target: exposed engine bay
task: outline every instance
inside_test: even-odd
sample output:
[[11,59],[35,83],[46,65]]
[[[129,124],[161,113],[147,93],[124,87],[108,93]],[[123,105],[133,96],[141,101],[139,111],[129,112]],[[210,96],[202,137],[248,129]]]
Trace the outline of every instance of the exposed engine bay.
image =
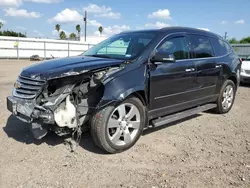
[[30,100],[25,94],[20,95],[21,87],[25,87],[25,84],[34,84],[29,79],[20,76],[15,84],[15,87],[13,93],[13,97],[8,98],[12,103],[12,108],[13,114],[23,121],[31,123],[33,136],[38,139],[42,138],[46,135],[48,130],[51,130],[60,136],[72,134],[72,139],[75,143],[79,143],[82,131],[88,129],[88,122],[90,119],[91,115],[96,109],[103,95],[104,89],[104,83],[106,78],[110,79],[110,75],[122,69],[119,65],[115,67],[110,67],[92,71],[73,72],[75,71],[65,73],[59,77],[48,79],[34,98]]

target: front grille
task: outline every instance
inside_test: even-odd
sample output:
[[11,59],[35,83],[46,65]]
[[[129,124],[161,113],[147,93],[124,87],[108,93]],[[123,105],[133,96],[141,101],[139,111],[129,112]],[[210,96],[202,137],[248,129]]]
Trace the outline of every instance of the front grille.
[[13,93],[14,96],[19,98],[28,99],[32,99],[36,97],[38,95],[45,83],[45,81],[41,80],[37,80],[20,76],[19,76],[16,82],[16,85],[18,85],[18,87],[15,87]]
[[250,74],[250,70],[245,70],[246,74]]

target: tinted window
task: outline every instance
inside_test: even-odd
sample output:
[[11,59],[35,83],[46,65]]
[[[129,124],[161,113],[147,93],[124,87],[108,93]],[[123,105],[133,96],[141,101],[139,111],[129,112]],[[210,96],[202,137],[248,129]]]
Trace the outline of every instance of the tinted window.
[[150,38],[142,37],[138,39],[138,43],[142,43],[145,47],[146,46],[150,43],[152,39]]
[[192,58],[202,58],[213,57],[213,50],[209,40],[207,37],[195,35],[191,35],[189,36],[191,51],[192,49]]
[[221,40],[219,40],[223,42],[227,50],[227,53],[230,53],[232,51],[232,47],[226,42]]
[[127,60],[133,59],[138,57],[140,54],[147,46],[153,39],[156,35],[153,33],[145,32],[133,32],[129,33],[121,33],[113,36],[105,40],[91,48],[87,51],[83,53],[83,55],[88,56],[101,57],[118,59]]
[[174,55],[176,60],[184,59],[188,59],[188,52],[187,43],[185,37],[178,37],[176,38],[168,39],[162,43],[158,49],[156,49],[162,53],[171,54],[173,54]]
[[100,49],[97,53],[98,54],[102,54],[107,55],[105,54],[110,54],[125,55],[129,44],[129,43],[130,42],[126,43],[121,39],[119,40],[118,40]]
[[222,56],[227,54],[231,52],[232,50],[231,46],[224,41],[219,39],[213,38],[211,38],[211,41],[213,45],[216,56]]

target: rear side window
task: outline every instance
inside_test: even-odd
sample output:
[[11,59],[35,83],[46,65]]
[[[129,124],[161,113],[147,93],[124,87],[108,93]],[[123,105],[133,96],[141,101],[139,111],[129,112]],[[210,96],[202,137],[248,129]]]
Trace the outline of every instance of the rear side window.
[[189,43],[191,50],[192,54],[192,58],[202,58],[213,57],[213,49],[208,38],[204,36],[194,35],[189,35]]
[[189,55],[187,43],[185,37],[175,37],[177,38],[173,38],[165,40],[159,47],[157,50],[164,54],[164,53],[168,54],[172,54],[174,55],[176,60],[187,59],[189,58]]
[[216,57],[217,56],[223,56],[231,52],[232,50],[231,46],[229,44],[222,40],[221,39],[211,38],[211,41],[213,45]]
[[227,53],[230,53],[232,51],[232,47],[227,43],[228,42],[222,41],[224,44],[227,50]]

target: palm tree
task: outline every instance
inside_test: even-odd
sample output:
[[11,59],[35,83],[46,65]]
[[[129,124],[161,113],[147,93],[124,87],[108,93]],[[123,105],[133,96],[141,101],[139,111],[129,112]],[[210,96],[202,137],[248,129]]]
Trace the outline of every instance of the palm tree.
[[56,24],[55,26],[55,30],[59,31],[58,32],[59,35],[60,29],[60,24]]
[[76,34],[75,33],[71,33],[70,35],[70,39],[76,39]]
[[0,24],[0,31],[3,26],[3,23],[1,21]]
[[78,40],[80,40],[80,39],[81,25],[80,27],[79,23],[77,26],[76,24],[76,29],[78,33]]
[[104,30],[102,26],[101,25],[98,29],[100,33],[101,36],[103,31]]
[[64,31],[61,31],[60,34],[60,39],[63,40],[67,38],[67,37]]

